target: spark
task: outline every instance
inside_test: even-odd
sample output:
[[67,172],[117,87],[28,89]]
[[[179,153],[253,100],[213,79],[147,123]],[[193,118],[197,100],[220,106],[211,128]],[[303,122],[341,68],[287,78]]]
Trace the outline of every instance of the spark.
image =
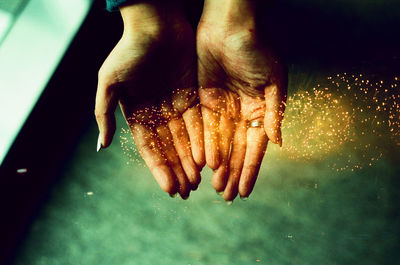
[[334,155],[329,167],[336,171],[351,170],[359,170],[368,166],[372,166],[383,156],[384,148],[380,143],[390,140],[392,146],[400,146],[400,98],[398,86],[399,80],[396,76],[392,83],[381,80],[373,82],[362,74],[355,74],[351,75],[344,73],[328,77],[326,83],[317,85],[313,88],[299,91],[288,98],[286,111],[282,126],[282,130],[285,143],[280,154],[292,160],[305,161],[323,160],[328,156]]

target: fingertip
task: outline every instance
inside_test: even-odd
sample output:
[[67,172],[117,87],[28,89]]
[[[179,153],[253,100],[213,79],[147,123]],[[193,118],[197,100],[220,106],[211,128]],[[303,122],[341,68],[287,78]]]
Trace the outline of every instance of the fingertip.
[[227,182],[227,169],[225,166],[221,166],[213,173],[212,178],[212,185],[214,189],[215,189],[218,194],[218,192],[222,192],[225,190]]
[[161,187],[164,191],[170,195],[173,195],[177,193],[178,191],[177,186],[175,184],[169,183],[168,184],[162,185],[161,186]]
[[203,155],[194,156],[194,160],[197,166],[200,171],[203,169],[206,164],[206,162],[205,157],[203,152]]
[[159,167],[161,168],[153,169],[153,174],[155,178],[162,190],[171,195],[172,195],[178,192],[178,185],[176,182],[174,177],[168,168],[164,167]]
[[257,175],[256,175],[252,177],[248,177],[250,176],[246,174],[244,177],[242,174],[241,179],[239,184],[239,188],[238,190],[240,197],[243,197],[248,198],[252,192],[255,186],[256,181],[258,177]]
[[271,120],[268,116],[269,115],[266,115],[264,123],[264,129],[269,141],[280,146],[282,145],[282,141],[280,125],[276,124],[280,122],[278,122],[274,119]]
[[181,193],[180,195],[183,200],[187,200],[189,197],[190,193],[186,194],[183,195]]
[[108,147],[111,143],[116,130],[116,123],[115,118],[113,114],[109,114],[111,115],[96,115],[96,119],[98,124],[99,132],[98,140],[97,145],[97,149],[100,150]]
[[219,168],[220,164],[220,157],[219,152],[215,151],[213,152],[209,152],[209,156],[206,156],[206,160],[207,166],[211,168],[213,170],[217,170]]
[[189,190],[191,189],[186,189],[184,190],[180,190],[179,193],[180,197],[184,200],[187,200],[189,197],[191,191]]
[[104,149],[110,146],[111,145],[114,133],[114,131],[112,134],[108,133],[108,134],[105,135],[107,136],[101,137],[101,142],[100,140],[101,145],[101,149]]
[[228,192],[224,192],[223,197],[224,200],[227,201],[232,201],[236,198],[237,194],[237,193]]
[[216,182],[217,181],[212,180],[212,185],[217,194],[223,193],[221,194],[223,194],[225,186],[220,183]]
[[254,173],[254,168],[244,168],[240,178],[238,191],[240,196],[243,197],[249,197],[255,186],[258,175],[255,171]]
[[184,170],[193,191],[193,187],[197,187],[199,185],[201,181],[201,177],[200,172],[197,166],[194,161],[195,160],[189,159],[185,159],[181,160],[182,166]]
[[239,194],[241,198],[248,198],[252,191],[252,189],[250,189],[247,187],[240,187],[239,185]]
[[201,179],[200,174],[194,178],[190,179],[189,180],[189,181],[191,185],[191,190],[195,191],[195,189],[196,191],[201,181]]

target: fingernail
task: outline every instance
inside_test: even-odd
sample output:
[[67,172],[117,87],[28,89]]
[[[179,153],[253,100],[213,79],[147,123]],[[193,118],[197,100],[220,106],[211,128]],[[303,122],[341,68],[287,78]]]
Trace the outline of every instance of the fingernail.
[[221,196],[222,194],[223,196],[223,191],[216,191],[217,195]]
[[239,196],[241,197],[239,198],[243,201],[247,201],[248,199],[248,197]]
[[233,204],[233,201],[226,201],[226,205],[230,206],[231,205]]
[[178,195],[178,193],[173,193],[175,194],[170,194],[168,195],[172,198],[176,198]]
[[96,149],[98,153],[101,149],[102,147],[101,140],[101,136],[99,132],[99,134],[97,144],[97,149]]

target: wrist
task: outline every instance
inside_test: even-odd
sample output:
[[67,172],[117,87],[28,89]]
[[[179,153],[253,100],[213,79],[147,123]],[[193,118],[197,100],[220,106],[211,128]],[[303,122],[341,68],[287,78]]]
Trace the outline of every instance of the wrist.
[[237,31],[243,29],[254,29],[256,25],[256,8],[257,0],[205,0],[204,5],[203,12],[200,23],[206,24],[210,24],[228,29]]
[[181,0],[176,0],[168,1],[168,5],[164,1],[149,0],[145,1],[136,1],[132,3],[121,6],[120,10],[124,26],[124,34],[128,34],[135,33],[139,31],[143,31],[149,34],[159,34],[166,28],[174,25],[184,18],[183,10]]

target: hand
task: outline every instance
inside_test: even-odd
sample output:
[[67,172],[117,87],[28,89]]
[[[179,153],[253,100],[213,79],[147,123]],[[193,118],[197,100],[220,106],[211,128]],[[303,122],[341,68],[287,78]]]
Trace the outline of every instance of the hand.
[[[273,52],[259,41],[255,26],[255,1],[243,0],[223,0],[219,1],[205,0],[204,11],[198,27],[197,34],[198,72],[200,102],[202,106],[202,114],[204,122],[204,135],[205,153],[207,165],[213,169],[212,186],[219,192],[224,191],[223,196],[225,200],[232,201],[239,191],[240,197],[248,197],[253,189],[266,148],[268,140],[281,145],[282,143],[280,127],[285,106],[287,81],[287,73],[284,65]],[[253,128],[247,126],[250,121],[255,121],[265,126]]]
[[203,142],[203,133],[202,122],[196,86],[196,68],[194,36],[192,29],[184,18],[178,1],[167,4],[143,1],[120,8],[124,23],[124,32],[122,37],[102,66],[99,72],[99,77],[95,113],[100,132],[99,137],[99,142],[103,148],[109,146],[115,132],[115,121],[114,112],[118,101],[131,130],[136,144],[139,151],[161,188],[171,195],[179,192],[182,198],[187,198],[191,190],[195,190],[200,182],[200,175],[199,170],[205,165]]

